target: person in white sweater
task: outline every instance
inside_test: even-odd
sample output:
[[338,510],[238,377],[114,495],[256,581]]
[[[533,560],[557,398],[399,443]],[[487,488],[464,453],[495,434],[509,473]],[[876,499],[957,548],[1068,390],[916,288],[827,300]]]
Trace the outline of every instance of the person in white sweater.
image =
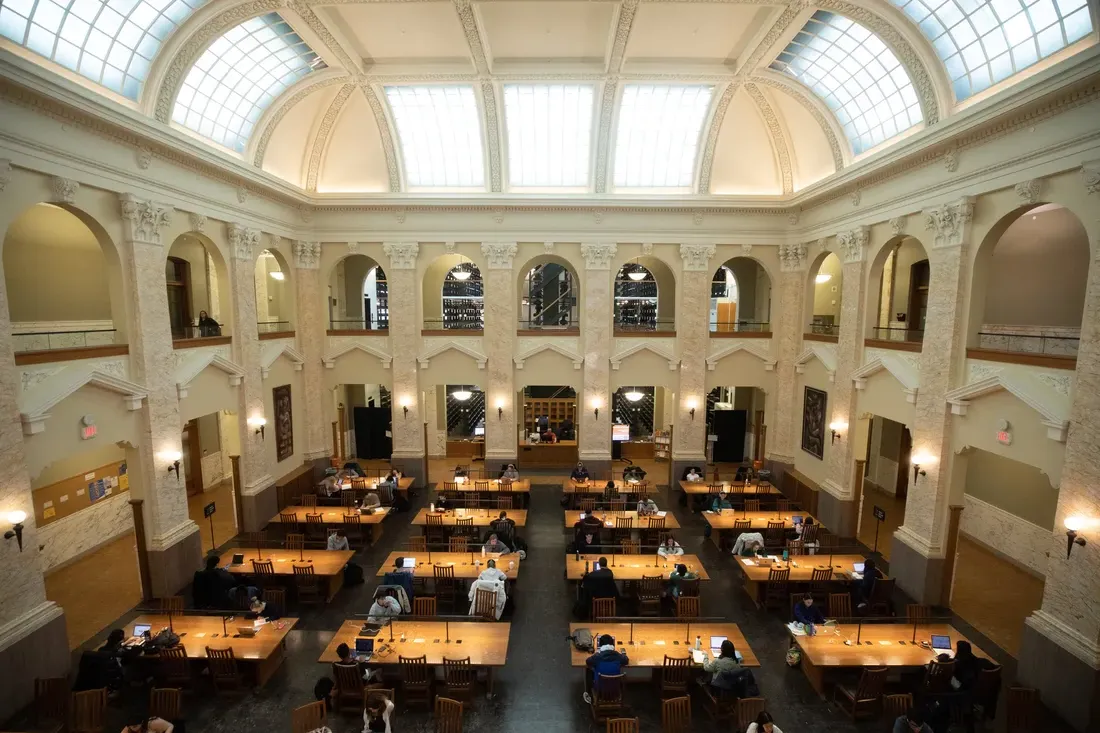
[[751,723],[747,728],[746,733],[782,733],[781,729],[774,724],[772,716],[768,712],[762,711],[757,717],[755,722]]
[[665,539],[665,542],[661,544],[658,550],[658,554],[662,557],[671,557],[683,555],[684,551],[682,547],[673,537],[670,536]]
[[369,693],[366,702],[363,715],[364,723],[363,733],[392,733],[390,719],[395,706],[393,702],[380,693]]

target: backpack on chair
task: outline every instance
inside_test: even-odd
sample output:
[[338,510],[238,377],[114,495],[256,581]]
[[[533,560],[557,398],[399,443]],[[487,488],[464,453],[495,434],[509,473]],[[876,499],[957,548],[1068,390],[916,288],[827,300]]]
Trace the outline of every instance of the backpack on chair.
[[595,651],[594,640],[591,629],[587,628],[579,628],[574,632],[570,638],[575,648],[579,651],[591,653]]

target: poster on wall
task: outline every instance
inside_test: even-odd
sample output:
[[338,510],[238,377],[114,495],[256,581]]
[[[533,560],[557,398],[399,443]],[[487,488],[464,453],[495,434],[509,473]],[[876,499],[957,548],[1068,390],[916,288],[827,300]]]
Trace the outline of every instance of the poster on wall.
[[823,391],[808,386],[804,387],[804,404],[802,428],[802,449],[819,459],[823,459],[823,452],[826,417],[827,393]]
[[294,453],[293,440],[291,385],[283,385],[273,388],[273,401],[275,417],[275,432],[277,461],[282,461],[290,457]]

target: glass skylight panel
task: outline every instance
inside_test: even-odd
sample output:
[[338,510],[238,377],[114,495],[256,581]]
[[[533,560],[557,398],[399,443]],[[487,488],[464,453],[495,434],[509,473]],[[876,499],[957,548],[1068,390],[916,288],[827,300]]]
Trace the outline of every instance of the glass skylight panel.
[[836,115],[857,155],[921,122],[923,118],[918,98],[905,69],[892,51],[872,32],[844,16],[818,10],[770,67],[803,82],[817,93]]
[[620,106],[616,142],[613,183],[617,187],[677,188],[692,187],[694,180],[695,163],[702,127],[707,115],[713,91],[713,86],[682,86],[631,84],[625,86]]
[[978,93],[1090,34],[1093,26],[1086,0],[890,0],[918,25],[945,65],[958,101]]
[[484,187],[484,166],[479,111],[472,86],[393,86],[384,89],[396,126],[403,157],[407,186],[412,187],[454,187],[459,188]]
[[554,84],[510,84],[504,86],[504,95],[509,155],[509,179],[512,187],[587,187],[589,178],[590,140],[594,101],[594,88],[590,85]]
[[178,94],[173,111],[173,121],[237,152],[242,152],[253,128],[265,109],[281,92],[312,71],[325,68],[324,62],[277,13],[270,13],[249,20],[231,29],[212,43],[190,69]]
[[0,5],[0,34],[25,47],[123,96],[136,100],[156,53],[168,35],[206,0],[4,0]]

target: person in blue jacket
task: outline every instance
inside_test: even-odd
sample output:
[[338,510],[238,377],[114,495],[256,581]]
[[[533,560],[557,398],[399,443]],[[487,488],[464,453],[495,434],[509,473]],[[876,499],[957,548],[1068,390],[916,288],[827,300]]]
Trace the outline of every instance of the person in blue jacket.
[[799,623],[806,625],[811,624],[820,625],[825,623],[825,619],[819,607],[815,606],[813,596],[808,593],[794,606],[794,620]]
[[597,651],[586,659],[586,669],[593,671],[591,676],[585,674],[586,690],[583,696],[586,703],[592,704],[591,690],[600,690],[600,675],[619,675],[622,671],[622,667],[627,666],[630,661],[625,653],[617,651],[613,636],[605,634],[599,637]]
[[719,492],[713,501],[710,508],[714,512],[718,512],[723,509],[733,509],[733,505],[729,500],[727,492]]

